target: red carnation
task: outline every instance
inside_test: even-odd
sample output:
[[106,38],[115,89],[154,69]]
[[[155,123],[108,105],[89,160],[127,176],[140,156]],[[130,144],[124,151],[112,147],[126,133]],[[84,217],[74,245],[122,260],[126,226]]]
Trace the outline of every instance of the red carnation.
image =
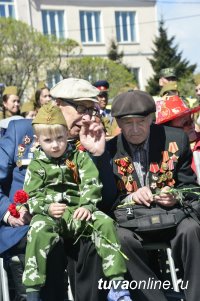
[[16,207],[16,204],[10,204],[8,208],[9,213],[10,211],[11,216],[16,217],[14,218],[19,218],[20,217],[20,213],[18,211]]
[[14,196],[14,202],[17,203],[23,204],[26,203],[29,198],[29,195],[23,190],[20,190],[16,191],[16,192]]

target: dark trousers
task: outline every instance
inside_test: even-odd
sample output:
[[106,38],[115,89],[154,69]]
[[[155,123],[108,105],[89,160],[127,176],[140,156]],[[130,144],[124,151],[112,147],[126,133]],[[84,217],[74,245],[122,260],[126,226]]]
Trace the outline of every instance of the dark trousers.
[[[172,253],[176,266],[180,268],[183,272],[183,288],[188,280],[189,284],[186,290],[184,291],[187,301],[194,301],[199,300],[200,292],[200,287],[199,283],[200,275],[200,263],[199,259],[200,253],[200,227],[197,222],[190,218],[184,220],[173,230],[167,230],[153,234],[140,234],[141,239],[145,242],[154,242],[171,241]],[[154,273],[149,267],[149,259],[138,237],[130,230],[123,228],[118,228],[117,232],[124,252],[129,257],[129,261],[127,261],[127,267],[129,272],[129,276],[134,280],[138,282],[142,280],[148,281],[150,278],[158,279]],[[132,295],[135,301],[165,301],[167,300],[162,291],[153,289],[142,289],[138,290],[133,290]]]
[[75,245],[71,244],[66,246],[67,255],[68,263],[68,270],[72,291],[75,301],[107,301],[107,297],[108,291],[104,290],[98,290],[98,282],[100,278],[105,279],[102,268],[102,264],[101,259],[98,255],[94,246],[91,240],[84,239],[80,239]]

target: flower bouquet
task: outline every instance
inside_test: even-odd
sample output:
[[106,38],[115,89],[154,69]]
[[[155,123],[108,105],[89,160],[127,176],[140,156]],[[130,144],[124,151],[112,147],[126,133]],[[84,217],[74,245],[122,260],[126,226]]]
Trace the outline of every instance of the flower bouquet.
[[10,204],[8,208],[8,210],[13,217],[18,218],[20,217],[20,215],[19,211],[22,206],[26,203],[29,198],[29,195],[23,190],[18,190],[14,195],[14,203]]

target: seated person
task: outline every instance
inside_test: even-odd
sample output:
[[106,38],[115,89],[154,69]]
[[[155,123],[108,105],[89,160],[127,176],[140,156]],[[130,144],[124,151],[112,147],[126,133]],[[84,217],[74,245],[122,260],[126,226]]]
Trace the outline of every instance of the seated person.
[[[33,131],[31,121],[27,119],[10,122],[8,128],[4,137],[0,139],[0,155],[1,159],[0,168],[0,212],[1,216],[0,233],[0,253],[7,261],[15,253],[24,255],[26,243],[26,234],[28,230],[28,226],[24,224],[26,220],[20,219],[16,219],[9,215],[8,208],[13,201],[13,197],[16,191],[22,189],[27,166],[30,162],[33,155]],[[95,96],[100,92],[86,81],[79,79],[68,79],[60,82],[59,88],[56,93],[57,98],[56,102],[64,114],[70,128],[70,141],[76,143],[84,122],[86,128],[81,135],[82,144],[90,151],[94,158],[99,155],[100,146],[105,140],[103,133],[102,128],[92,120],[92,109],[94,106]],[[67,252],[69,253],[68,262],[68,268],[70,265],[70,279],[75,279],[76,283],[71,283],[73,287],[80,288],[73,291],[76,300],[81,301],[82,299],[102,301],[106,295],[104,290],[98,291],[98,281],[102,276],[102,270],[99,258],[95,253],[91,242],[86,239],[81,239],[75,246],[69,245]],[[48,271],[47,276],[47,289],[42,296],[42,300],[54,301],[57,300],[63,301],[64,290],[63,289],[63,275],[65,268],[63,248],[62,243],[49,254],[51,262],[47,267]],[[102,165],[101,177],[105,185],[102,191],[104,195],[109,195],[105,202],[101,202],[103,209],[109,210],[110,205],[107,200],[111,202],[115,196],[115,188],[111,173],[104,173],[106,162],[105,160],[98,165]],[[89,260],[95,271],[87,276],[87,283],[84,275],[88,272],[87,264],[84,263]],[[19,271],[19,275],[14,271],[16,281],[21,284],[21,276],[23,269],[23,264]],[[21,296],[25,294],[24,286],[22,291],[17,290],[15,294]],[[79,101],[73,101],[73,97],[80,99]],[[67,96],[72,102],[67,103]],[[56,272],[57,277],[55,282],[54,276]],[[71,88],[75,82],[75,89]],[[108,177],[110,182],[108,187]],[[55,252],[58,248],[58,253]]]
[[[29,194],[28,207],[30,212],[33,216],[28,234],[28,240],[26,250],[25,270],[23,276],[23,281],[27,289],[27,301],[40,300],[39,295],[40,288],[44,285],[46,276],[46,257],[49,252],[59,240],[60,236],[64,238],[73,238],[81,235],[90,235],[101,258],[105,276],[114,281],[123,281],[126,270],[125,262],[117,239],[113,220],[102,212],[97,210],[96,206],[97,202],[101,200],[101,185],[98,179],[98,172],[88,154],[81,146],[74,148],[70,145],[67,145],[68,132],[66,122],[60,109],[50,103],[41,108],[32,123],[34,128],[36,140],[40,146],[34,151],[34,158],[28,167],[25,179],[24,190]],[[108,301],[131,300],[128,291],[120,288],[116,290],[112,287],[108,295]]]
[[[167,208],[172,208],[179,204],[179,194],[170,192],[171,187],[177,189],[186,187],[197,188],[196,177],[191,168],[192,155],[187,136],[182,130],[164,126],[152,124],[152,118],[151,114],[156,111],[155,103],[152,97],[148,94],[142,91],[133,91],[131,92],[123,93],[116,97],[112,103],[111,114],[115,117],[123,133],[114,138],[107,143],[107,149],[110,155],[113,172],[115,176],[118,190],[118,202],[115,207],[122,201],[131,202],[149,207],[154,203]],[[199,279],[200,275],[200,265],[199,261],[200,247],[200,225],[191,217],[183,219],[174,229],[166,229],[165,232],[159,231],[149,234],[135,232],[134,229],[118,227],[118,233],[122,247],[122,249],[129,258],[133,259],[126,262],[130,275],[135,281],[148,280],[152,273],[147,264],[145,253],[141,242],[170,241],[173,257],[177,266],[184,271],[183,278],[184,284],[188,283],[188,287],[184,290],[186,301],[194,301],[198,300],[200,293]],[[167,300],[161,290],[142,290],[134,292],[136,300]],[[193,193],[184,193],[183,199],[192,200],[196,197]],[[160,188],[160,194],[154,194]]]

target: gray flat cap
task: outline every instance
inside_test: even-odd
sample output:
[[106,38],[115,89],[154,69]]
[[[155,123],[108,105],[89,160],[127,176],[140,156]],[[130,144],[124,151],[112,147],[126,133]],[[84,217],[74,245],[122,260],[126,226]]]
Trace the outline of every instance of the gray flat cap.
[[126,92],[119,95],[114,99],[112,104],[111,113],[113,117],[121,118],[126,117],[139,117],[146,116],[156,111],[156,108],[154,99],[147,93],[142,91],[136,90],[134,91]]
[[51,88],[50,93],[51,96],[55,98],[59,98],[72,100],[74,101],[89,100],[94,102],[98,102],[99,101],[95,97],[99,94],[99,90],[87,81],[82,79],[74,78],[68,78],[63,80],[62,80],[55,85],[55,86]]

